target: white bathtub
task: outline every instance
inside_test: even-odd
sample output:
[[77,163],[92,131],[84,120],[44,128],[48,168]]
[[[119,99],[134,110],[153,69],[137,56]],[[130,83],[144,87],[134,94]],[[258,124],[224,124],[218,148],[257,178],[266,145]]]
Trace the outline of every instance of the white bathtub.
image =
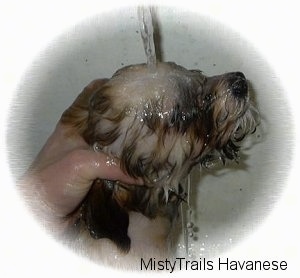
[[[271,26],[264,22],[262,12],[256,13],[260,24],[252,17],[244,6],[242,11],[236,5],[229,9],[227,5],[218,3],[204,8],[188,6],[186,10],[164,7],[157,8],[160,31],[162,55],[164,61],[173,61],[189,69],[201,69],[207,76],[232,71],[242,71],[250,81],[258,107],[262,117],[262,123],[257,132],[245,145],[245,149],[240,165],[232,164],[218,171],[194,171],[192,175],[192,219],[197,228],[194,232],[196,239],[190,239],[190,253],[192,258],[216,258],[244,254],[244,258],[253,257],[258,260],[261,253],[269,259],[277,259],[281,253],[281,261],[291,256],[284,245],[277,236],[284,234],[288,242],[289,232],[287,235],[279,222],[277,227],[274,216],[283,221],[282,211],[295,201],[290,193],[294,185],[290,178],[293,173],[296,146],[295,102],[291,101],[298,92],[291,92],[293,76],[289,75],[287,61],[276,56],[287,46],[271,32],[275,29],[284,33],[284,29],[277,28],[276,16]],[[74,22],[74,26],[66,28],[42,50],[38,52],[25,71],[14,92],[8,113],[6,145],[9,165],[13,175],[18,176],[26,169],[52,131],[61,114],[72,102],[84,86],[94,79],[101,77],[110,77],[116,70],[124,65],[146,62],[139,31],[136,8],[121,8],[101,13],[93,16],[89,13],[85,20]],[[282,49],[273,43],[274,49],[269,46],[278,39],[282,45]],[[268,31],[269,41],[265,38],[260,27]],[[71,260],[79,261],[72,255],[67,253]],[[274,231],[274,227],[282,228],[282,232]],[[182,248],[178,248],[178,255],[182,254]],[[182,237],[179,242],[182,246]]]

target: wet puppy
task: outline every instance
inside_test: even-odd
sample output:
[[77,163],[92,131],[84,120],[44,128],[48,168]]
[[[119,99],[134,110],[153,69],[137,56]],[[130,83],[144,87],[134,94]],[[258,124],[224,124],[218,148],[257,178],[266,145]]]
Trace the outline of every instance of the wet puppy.
[[149,68],[144,64],[128,66],[119,70],[109,79],[96,80],[86,87],[69,109],[64,112],[61,119],[61,124],[70,126],[75,134],[80,135],[96,151],[101,151],[119,159],[123,170],[133,177],[141,177],[144,181],[144,186],[137,186],[104,180],[96,180],[87,196],[79,208],[73,214],[73,229],[79,231],[88,230],[91,237],[95,239],[105,238],[111,240],[125,253],[132,248],[134,237],[129,235],[130,223],[134,222],[132,215],[139,214],[150,222],[144,233],[144,238],[159,228],[158,219],[164,219],[163,236],[159,237],[162,243],[159,248],[164,249],[172,225],[178,214],[178,206],[185,197],[179,182],[188,174],[194,165],[206,162],[216,158],[223,160],[237,160],[239,148],[237,144],[248,134],[254,131],[258,123],[258,113],[249,99],[248,85],[244,73],[234,72],[211,77],[207,77],[197,70],[188,70],[174,63],[158,63],[155,70]]

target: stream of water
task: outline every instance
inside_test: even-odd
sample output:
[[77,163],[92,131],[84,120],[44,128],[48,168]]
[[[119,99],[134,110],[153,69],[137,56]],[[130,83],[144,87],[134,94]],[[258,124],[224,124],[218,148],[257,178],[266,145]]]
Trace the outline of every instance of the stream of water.
[[152,8],[150,7],[138,7],[138,18],[140,27],[140,31],[144,46],[144,48],[147,60],[147,64],[149,68],[149,69],[154,70],[156,69],[156,55],[154,41],[154,31],[152,19]]
[[[156,71],[156,54],[154,40],[153,15],[152,16],[153,9],[150,7],[138,7],[138,17],[140,28],[141,37],[143,42],[145,53],[147,60],[147,65],[150,71]],[[185,254],[188,258],[190,255],[190,251],[189,253],[190,248],[189,239],[193,237],[193,224],[191,221],[191,214],[192,212],[190,204],[191,179],[190,173],[189,174],[186,181],[185,188],[187,195],[187,202],[185,205],[182,201],[180,209],[181,211],[182,232],[183,236],[183,245],[185,250]]]

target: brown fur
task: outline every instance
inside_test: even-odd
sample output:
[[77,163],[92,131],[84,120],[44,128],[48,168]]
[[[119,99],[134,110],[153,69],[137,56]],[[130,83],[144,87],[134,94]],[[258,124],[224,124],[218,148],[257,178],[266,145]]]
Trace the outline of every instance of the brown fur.
[[86,142],[92,146],[97,143],[103,151],[120,159],[122,169],[134,177],[142,177],[145,183],[144,187],[128,185],[107,181],[95,181],[90,192],[82,204],[80,216],[94,238],[105,237],[109,238],[125,251],[130,249],[130,240],[127,235],[128,211],[138,211],[150,218],[158,215],[166,217],[172,221],[178,214],[177,208],[184,195],[178,185],[196,163],[203,163],[217,155],[223,160],[227,159],[234,160],[238,158],[238,147],[236,143],[249,133],[253,131],[258,123],[258,113],[249,100],[247,81],[241,73],[229,73],[219,76],[207,77],[197,70],[188,70],[173,63],[159,63],[157,69],[157,74],[149,72],[146,65],[135,65],[118,70],[111,79],[96,80],[86,87],[73,104],[62,116],[61,123],[72,126],[74,132],[82,136]]

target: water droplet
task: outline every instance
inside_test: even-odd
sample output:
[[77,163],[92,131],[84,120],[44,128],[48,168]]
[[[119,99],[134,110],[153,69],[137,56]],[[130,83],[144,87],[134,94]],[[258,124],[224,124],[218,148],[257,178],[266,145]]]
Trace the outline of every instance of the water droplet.
[[115,158],[107,156],[106,163],[107,166],[116,166],[117,164],[114,159]]
[[210,169],[208,168],[212,168],[217,164],[213,161],[205,161],[204,166],[205,168]]
[[185,245],[180,243],[178,245],[179,250],[180,249],[185,249]]
[[100,152],[102,150],[102,146],[99,146],[101,145],[97,142],[96,141],[93,145],[93,150],[96,152]]
[[112,181],[107,180],[106,179],[105,184],[108,190],[113,190],[114,188],[114,182]]
[[188,222],[187,224],[187,228],[192,228],[194,224],[192,223],[194,222]]

